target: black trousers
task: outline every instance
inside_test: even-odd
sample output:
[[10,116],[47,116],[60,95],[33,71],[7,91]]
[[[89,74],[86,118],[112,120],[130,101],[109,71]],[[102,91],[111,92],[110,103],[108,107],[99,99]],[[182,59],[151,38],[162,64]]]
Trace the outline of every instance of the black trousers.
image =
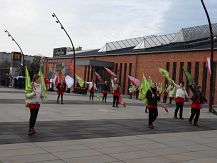
[[113,96],[113,107],[116,107],[114,106],[118,107],[119,96]]
[[150,109],[149,110],[149,125],[152,125],[155,120],[156,120],[158,116],[158,112],[157,108],[152,108]]
[[93,99],[92,100],[93,102],[94,92],[90,92],[89,100]]
[[191,122],[194,118],[194,124],[197,124],[200,114],[200,109],[196,108],[191,108],[191,115],[189,121]]
[[30,131],[33,127],[34,128],[38,113],[39,109],[31,109],[30,107],[30,114],[29,125],[29,129]]
[[167,95],[163,97],[163,103],[166,103],[167,99]]
[[105,101],[106,103],[107,95],[108,94],[103,94],[102,102]]
[[177,102],[176,105],[176,109],[174,115],[174,117],[177,117],[178,110],[179,112],[179,118],[182,118],[183,111],[183,107],[184,103],[182,102]]
[[173,97],[169,97],[169,104],[172,104]]
[[60,95],[61,97],[61,102],[63,102],[63,94],[58,94],[57,101],[58,103],[59,101]]

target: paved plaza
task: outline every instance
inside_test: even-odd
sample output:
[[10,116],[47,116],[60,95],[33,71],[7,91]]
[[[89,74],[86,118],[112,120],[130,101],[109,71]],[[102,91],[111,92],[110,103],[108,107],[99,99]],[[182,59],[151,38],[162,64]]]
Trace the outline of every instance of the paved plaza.
[[153,130],[147,128],[148,115],[144,112],[145,108],[142,102],[137,100],[124,98],[128,108],[112,108],[112,96],[110,95],[106,104],[99,101],[89,101],[88,95],[70,94],[65,94],[64,99],[64,105],[56,104],[56,99],[57,95],[53,92],[49,93],[49,97],[48,101],[41,105],[38,117],[36,124],[37,134],[30,136],[27,135],[28,128],[29,110],[24,107],[24,91],[10,88],[0,87],[0,162],[7,163],[22,163],[27,162],[50,163],[132,163],[179,163],[183,162],[190,163],[217,163],[217,116],[209,113],[207,108],[202,109],[198,127],[188,124],[189,112],[189,107],[187,104],[184,109],[184,116],[185,120],[177,120],[173,119],[174,105],[168,106],[170,113],[166,113],[162,108],[159,108],[159,116],[156,122],[156,128]]

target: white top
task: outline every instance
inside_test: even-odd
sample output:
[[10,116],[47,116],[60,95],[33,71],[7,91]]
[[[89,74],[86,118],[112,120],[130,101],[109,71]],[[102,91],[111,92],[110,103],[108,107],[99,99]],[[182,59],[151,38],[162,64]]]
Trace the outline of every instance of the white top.
[[184,87],[181,87],[175,83],[173,82],[175,81],[172,81],[177,90],[176,91],[176,99],[178,97],[183,98],[187,98],[185,97],[189,98],[189,97]]
[[93,86],[95,90],[97,90],[96,85],[96,84],[92,82],[86,82],[87,85],[88,83],[88,90],[90,90]]

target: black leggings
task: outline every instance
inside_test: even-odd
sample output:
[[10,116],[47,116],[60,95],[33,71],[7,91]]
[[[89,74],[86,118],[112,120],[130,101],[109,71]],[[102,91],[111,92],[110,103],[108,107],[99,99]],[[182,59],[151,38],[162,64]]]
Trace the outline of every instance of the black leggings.
[[118,107],[119,97],[120,96],[113,96],[113,107],[116,107],[114,106]]
[[58,94],[57,101],[58,102],[61,95],[61,102],[63,102],[63,94]]
[[30,131],[33,127],[34,128],[38,113],[39,109],[31,109],[30,107],[30,114],[29,125],[29,129]]
[[155,121],[158,116],[158,112],[157,108],[152,108],[150,109],[149,110],[149,125],[152,125],[154,121]]
[[92,100],[93,102],[94,92],[90,92],[90,95],[89,100],[93,99]]
[[[190,122],[194,119],[194,124],[197,124],[200,114],[200,109],[196,108],[191,108],[191,115],[189,120]],[[196,118],[194,118],[194,117],[195,117]]]
[[174,115],[174,117],[177,117],[178,110],[179,112],[179,118],[182,118],[183,111],[183,107],[184,103],[182,102],[177,102],[176,105],[176,109]]
[[107,95],[108,94],[103,94],[102,102],[105,101],[106,103]]

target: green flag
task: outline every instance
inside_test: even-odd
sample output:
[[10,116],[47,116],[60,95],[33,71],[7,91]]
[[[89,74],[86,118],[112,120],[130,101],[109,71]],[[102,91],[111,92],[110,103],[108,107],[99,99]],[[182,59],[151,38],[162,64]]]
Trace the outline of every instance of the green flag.
[[169,72],[167,70],[160,68],[159,67],[159,71],[162,76],[166,77],[166,78],[169,82],[171,79],[169,75]]
[[46,86],[44,80],[43,74],[42,71],[42,67],[40,67],[39,70],[38,74],[40,77],[40,83],[42,91],[42,95],[44,99],[47,99],[47,91]]
[[78,85],[79,83],[80,87],[83,87],[84,85],[84,80],[81,78],[76,74],[76,78],[78,81]]
[[146,95],[147,91],[151,88],[152,82],[151,78],[149,77],[148,81],[144,75],[143,76],[143,80],[142,78],[140,90],[139,99],[143,101],[145,106],[147,106],[147,102]]
[[27,67],[25,67],[25,93],[31,93],[32,91],[32,85],[31,81]]
[[161,84],[160,82],[157,86],[157,91],[161,94],[163,90],[162,82]]
[[184,72],[190,84],[193,84],[194,82],[194,80],[189,71],[188,73],[188,70],[185,70],[183,69]]

